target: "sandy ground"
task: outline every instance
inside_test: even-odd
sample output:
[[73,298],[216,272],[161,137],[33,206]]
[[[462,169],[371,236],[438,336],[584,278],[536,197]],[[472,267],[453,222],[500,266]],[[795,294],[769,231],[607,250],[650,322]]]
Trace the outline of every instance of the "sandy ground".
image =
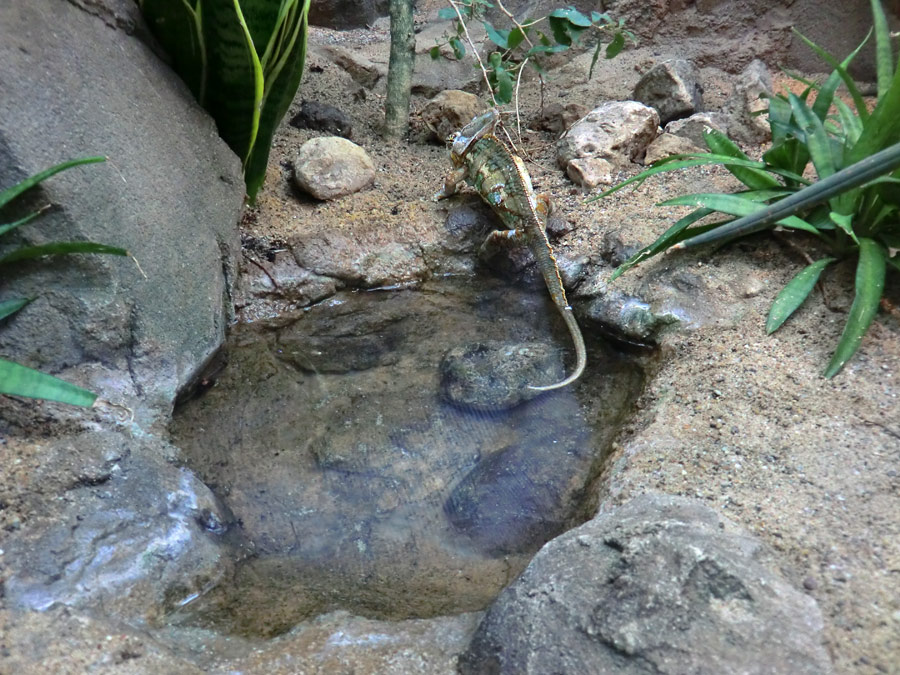
[[[616,284],[651,294],[678,285],[687,325],[667,336],[658,352],[658,371],[641,398],[636,416],[621,435],[610,471],[597,485],[602,508],[649,489],[702,498],[760,537],[773,552],[773,563],[797,586],[818,600],[826,622],[826,639],[839,673],[900,673],[900,422],[898,322],[896,316],[879,314],[857,356],[837,378],[827,381],[820,375],[839,336],[851,298],[852,267],[839,267],[797,315],[773,337],[764,335],[764,317],[775,294],[804,262],[798,250],[811,245],[801,238],[760,236],[720,251],[659,259],[625,276]],[[275,246],[296,236],[350,230],[357,233],[378,230],[380,239],[431,241],[442,226],[447,207],[429,201],[447,168],[446,151],[427,141],[417,114],[425,99],[413,98],[411,143],[385,143],[377,134],[384,101],[376,92],[353,96],[360,88],[342,70],[312,54],[313,67],[301,87],[302,97],[338,106],[354,119],[354,141],[367,148],[379,170],[373,190],[329,203],[316,203],[297,193],[290,183],[290,155],[313,133],[284,127],[276,144],[268,184],[245,224],[247,233]],[[551,135],[527,131],[522,143],[537,189],[549,191],[573,229],[556,244],[560,258],[599,260],[603,235],[614,232],[627,244],[647,243],[675,220],[677,209],[653,206],[659,201],[689,191],[728,190],[734,185],[722,170],[700,170],[650,181],[643,188],[590,204],[555,165]],[[604,99],[622,97],[648,63],[668,55],[636,50],[589,82],[577,63],[558,70],[544,92],[545,101],[576,101],[589,106]],[[707,107],[719,106],[731,90],[731,81],[720,70],[702,70]],[[322,33],[318,41],[372,42],[372,32]],[[537,86],[531,82],[522,106],[526,123],[537,113]],[[889,279],[888,296],[898,303],[896,277]]]

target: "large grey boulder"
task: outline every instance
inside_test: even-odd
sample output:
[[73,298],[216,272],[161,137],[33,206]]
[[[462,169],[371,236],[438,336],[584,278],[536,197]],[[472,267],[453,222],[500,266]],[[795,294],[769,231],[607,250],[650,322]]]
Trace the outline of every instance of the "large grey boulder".
[[46,182],[31,204],[54,203],[57,209],[21,230],[21,237],[30,242],[88,239],[122,247],[133,253],[146,277],[130,259],[95,256],[54,260],[18,268],[1,297],[25,295],[38,298],[0,330],[0,354],[51,372],[85,363],[102,364],[105,370],[77,373],[74,378],[112,400],[122,400],[122,391],[135,390],[146,403],[150,418],[168,410],[176,391],[190,379],[222,341],[230,310],[229,284],[237,251],[237,223],[244,191],[238,159],[218,137],[214,124],[175,75],[140,40],[121,29],[144,25],[133,4],[112,1],[90,4],[90,12],[64,0],[0,1],[0,187],[5,187],[53,164],[75,157],[106,155],[110,161],[66,171]]
[[497,599],[478,629],[469,650],[460,659],[461,674],[615,673],[619,675],[695,673],[712,675],[782,673],[822,675],[833,671],[822,643],[822,619],[815,601],[799,592],[759,562],[760,543],[698,501],[648,493],[551,541],[540,551],[520,578]]

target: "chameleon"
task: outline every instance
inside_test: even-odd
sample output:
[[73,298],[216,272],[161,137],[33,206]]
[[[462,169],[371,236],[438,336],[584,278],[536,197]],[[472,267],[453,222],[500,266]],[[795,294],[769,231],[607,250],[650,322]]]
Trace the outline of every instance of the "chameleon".
[[465,182],[474,188],[499,218],[505,229],[492,231],[480,248],[482,252],[492,244],[510,240],[526,244],[533,254],[550,294],[568,329],[575,347],[576,359],[575,369],[568,377],[554,384],[527,387],[532,390],[547,391],[565,387],[579,378],[585,369],[587,358],[585,344],[571,307],[568,303],[555,256],[546,233],[546,222],[552,208],[548,195],[535,194],[530,177],[521,158],[513,153],[505,142],[494,133],[500,121],[500,112],[495,108],[477,116],[461,130],[451,135],[447,142],[451,144],[450,157],[453,168],[445,178],[443,187],[435,196],[436,200],[452,196]]

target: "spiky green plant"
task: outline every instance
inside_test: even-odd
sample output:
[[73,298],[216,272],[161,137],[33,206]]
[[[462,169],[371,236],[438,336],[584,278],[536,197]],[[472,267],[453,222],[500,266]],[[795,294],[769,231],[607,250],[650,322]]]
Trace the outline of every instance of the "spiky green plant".
[[311,0],[139,0],[139,4],[154,34],[171,58],[173,66],[201,104],[214,118],[221,136],[242,161],[248,197],[252,203],[264,180],[270,148],[276,128],[287,111],[300,84],[306,52],[307,18]]
[[[95,402],[96,394],[49,375],[8,360],[0,359],[0,394],[13,395],[52,400],[75,405],[90,406]],[[124,249],[91,242],[53,242],[45,244],[19,247],[0,255],[0,269],[12,263],[46,256],[77,253],[101,253],[119,255],[128,255]],[[0,214],[9,203],[28,190],[55,174],[79,165],[105,161],[106,157],[90,157],[64,162],[36,174],[0,192]],[[5,320],[31,302],[32,298],[10,298],[0,301],[0,321]],[[35,219],[50,207],[46,206],[12,222],[0,224],[0,236],[5,235]]]
[[[662,160],[640,174],[602,193],[599,198],[656,174],[699,165],[722,164],[747,188],[734,194],[689,194],[661,203],[698,207],[614,271],[613,280],[636,264],[670,248],[678,249],[728,240],[778,226],[805,231],[823,243],[831,254],[805,267],[780,291],[769,313],[765,329],[770,333],[776,331],[807,298],[822,272],[837,260],[857,257],[854,298],[841,338],[823,375],[830,378],[837,374],[856,352],[880,305],[888,265],[900,271],[900,170],[900,68],[895,66],[887,20],[879,0],[871,0],[876,47],[877,81],[877,103],[871,112],[846,69],[872,34],[841,62],[801,35],[801,39],[834,69],[822,85],[796,77],[806,88],[799,94],[777,95],[769,98],[768,119],[772,134],[772,145],[759,162],[753,161],[724,135],[708,128],[705,139],[711,153],[677,155]],[[694,224],[716,212],[735,218],[702,225]],[[846,86],[853,106],[834,96],[841,82]],[[810,183],[803,174],[811,162],[819,181]]]

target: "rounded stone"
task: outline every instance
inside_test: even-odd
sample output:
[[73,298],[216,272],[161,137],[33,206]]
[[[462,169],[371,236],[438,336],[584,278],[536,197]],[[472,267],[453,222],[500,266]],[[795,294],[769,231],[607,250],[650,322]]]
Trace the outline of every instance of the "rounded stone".
[[311,139],[302,145],[294,161],[294,178],[297,185],[304,191],[321,200],[335,199],[359,191],[372,185],[375,178],[375,167],[373,161],[363,148],[344,138],[331,136]]

